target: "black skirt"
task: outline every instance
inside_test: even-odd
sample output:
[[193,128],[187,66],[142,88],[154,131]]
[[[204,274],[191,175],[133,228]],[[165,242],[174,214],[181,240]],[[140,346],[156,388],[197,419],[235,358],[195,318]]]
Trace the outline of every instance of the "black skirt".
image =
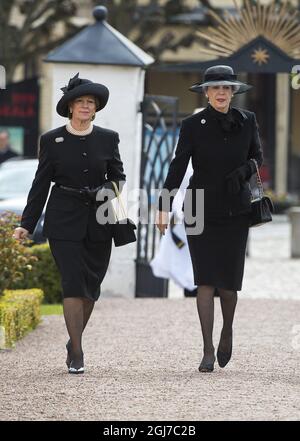
[[106,241],[98,242],[93,242],[87,237],[80,241],[70,241],[53,239],[49,238],[49,245],[59,271],[61,278],[62,290],[63,298],[72,297],[85,297],[95,301],[99,298],[101,290],[101,284],[106,274],[110,259],[112,243],[111,239]]
[[249,230],[249,217],[247,214],[235,216],[211,219],[205,220],[203,233],[199,235],[187,235],[188,242],[193,268],[195,286],[207,285],[230,290],[237,291],[241,290],[244,271],[246,249]]

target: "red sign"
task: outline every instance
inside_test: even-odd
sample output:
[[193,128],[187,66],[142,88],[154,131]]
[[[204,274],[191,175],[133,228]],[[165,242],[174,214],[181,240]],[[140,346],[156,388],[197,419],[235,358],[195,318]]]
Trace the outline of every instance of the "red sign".
[[36,116],[36,100],[37,98],[35,94],[29,93],[21,93],[11,92],[11,102],[9,103],[0,104],[0,117],[6,117],[27,118],[31,118]]

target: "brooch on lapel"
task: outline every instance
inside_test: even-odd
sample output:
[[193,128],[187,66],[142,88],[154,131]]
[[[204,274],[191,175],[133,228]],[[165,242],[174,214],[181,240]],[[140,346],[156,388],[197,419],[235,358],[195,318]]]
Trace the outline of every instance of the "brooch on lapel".
[[206,120],[205,119],[201,119],[201,124],[205,124],[206,122]]
[[62,137],[57,137],[56,139],[55,137],[55,142],[58,143],[65,141],[64,140],[64,138]]

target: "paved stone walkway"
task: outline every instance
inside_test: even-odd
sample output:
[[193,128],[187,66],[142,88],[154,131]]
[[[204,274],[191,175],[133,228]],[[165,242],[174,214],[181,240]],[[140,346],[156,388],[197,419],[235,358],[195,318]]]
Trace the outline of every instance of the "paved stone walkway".
[[[12,351],[0,351],[1,374],[0,379],[0,420],[120,420],[124,421],[191,420],[300,420],[300,327],[299,260],[291,260],[288,256],[288,225],[279,221],[273,225],[262,227],[253,232],[245,277],[245,286],[238,302],[234,333],[234,348],[232,360],[224,370],[216,366],[212,374],[201,374],[197,371],[201,355],[201,336],[194,298],[147,299],[131,299],[103,297],[98,303],[84,337],[86,373],[82,376],[68,375],[65,363],[65,344],[67,337],[62,316],[45,316],[38,328],[20,341]],[[214,340],[217,347],[221,326],[221,314],[219,301],[216,297]]]

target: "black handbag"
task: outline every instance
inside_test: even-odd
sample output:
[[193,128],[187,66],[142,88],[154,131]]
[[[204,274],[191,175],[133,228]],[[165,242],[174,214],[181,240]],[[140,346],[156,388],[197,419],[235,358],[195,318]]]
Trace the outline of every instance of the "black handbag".
[[123,214],[123,219],[118,219],[115,210],[115,223],[111,224],[112,235],[115,247],[121,246],[137,241],[135,233],[136,226],[134,222],[126,216],[125,211],[120,195],[117,185],[113,182],[112,182],[116,196],[118,201],[119,207],[121,207]]
[[264,195],[263,188],[259,172],[257,161],[255,159],[251,159],[254,161],[256,168],[256,179],[258,194],[259,195],[255,196],[254,189],[250,187],[251,191],[252,200],[251,201],[251,210],[249,222],[249,227],[256,227],[264,224],[268,222],[272,221],[272,213],[274,213],[274,206],[272,201],[269,197]]

